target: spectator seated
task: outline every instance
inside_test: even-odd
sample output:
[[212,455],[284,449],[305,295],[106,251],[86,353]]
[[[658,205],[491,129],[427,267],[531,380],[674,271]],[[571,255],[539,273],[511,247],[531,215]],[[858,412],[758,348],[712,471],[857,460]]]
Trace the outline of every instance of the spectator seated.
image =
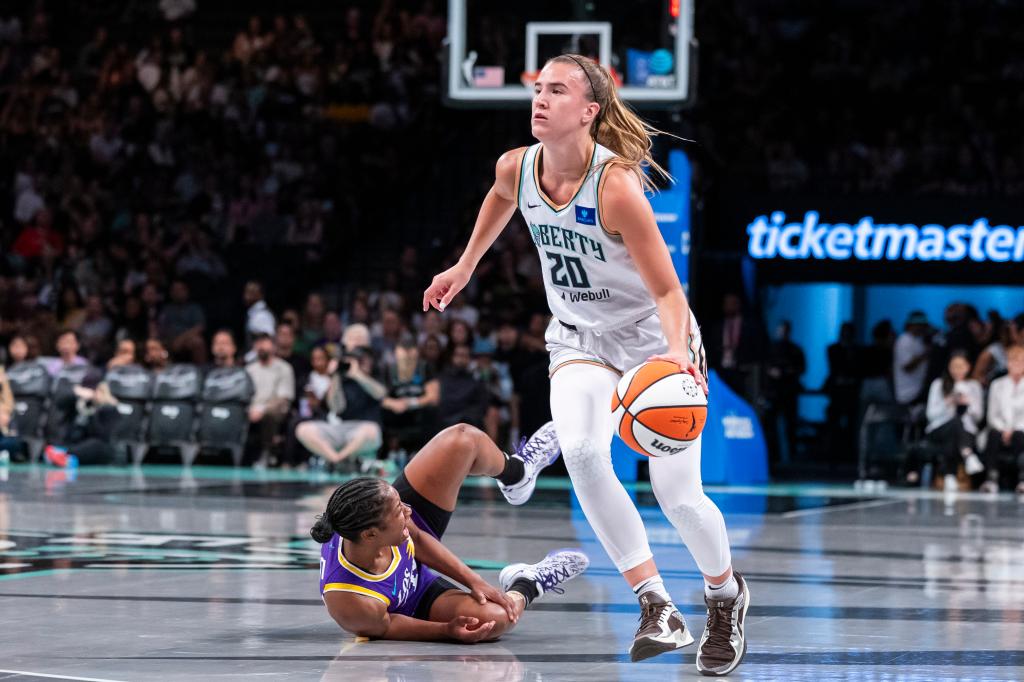
[[54,378],[51,391],[44,434],[47,442],[60,442],[66,440],[76,416],[76,401],[75,388],[81,386],[87,375],[98,375],[100,371],[89,365],[72,365],[61,369]]

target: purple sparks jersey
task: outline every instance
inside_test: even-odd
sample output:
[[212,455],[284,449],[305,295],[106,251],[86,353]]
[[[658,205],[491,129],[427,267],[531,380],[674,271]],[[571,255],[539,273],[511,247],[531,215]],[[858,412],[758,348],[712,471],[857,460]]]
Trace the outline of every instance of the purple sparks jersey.
[[342,538],[336,533],[330,541],[322,545],[320,565],[320,590],[322,595],[332,591],[350,592],[378,600],[385,604],[389,613],[413,616],[420,601],[430,584],[439,576],[415,560],[415,545],[410,537],[402,546],[392,546],[393,559],[387,570],[380,574],[371,574],[359,568],[346,559],[342,552]]

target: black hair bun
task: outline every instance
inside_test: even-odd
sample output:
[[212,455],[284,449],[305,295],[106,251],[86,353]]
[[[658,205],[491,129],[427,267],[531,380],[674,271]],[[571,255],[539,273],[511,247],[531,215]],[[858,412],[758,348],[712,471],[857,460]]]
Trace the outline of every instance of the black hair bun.
[[323,544],[330,541],[334,534],[334,530],[324,516],[321,516],[310,530],[311,537],[318,543]]

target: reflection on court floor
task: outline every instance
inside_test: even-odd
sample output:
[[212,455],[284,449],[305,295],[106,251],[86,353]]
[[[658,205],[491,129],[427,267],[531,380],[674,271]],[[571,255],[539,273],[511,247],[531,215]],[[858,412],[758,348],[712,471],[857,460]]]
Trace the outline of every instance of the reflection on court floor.
[[[534,500],[522,509],[506,506],[490,481],[466,488],[445,539],[454,551],[491,581],[506,562],[537,560],[552,548],[579,544],[592,556],[592,569],[560,595],[549,595],[534,605],[517,630],[496,643],[471,646],[392,642],[357,643],[328,620],[316,589],[317,549],[306,531],[337,480],[297,474],[175,467],[81,470],[75,474],[17,465],[0,474],[0,598],[6,623],[0,679],[46,675],[61,679],[144,680],[224,679],[341,680],[696,680],[693,648],[631,665],[626,654],[638,614],[633,599],[595,539],[564,480],[543,479]],[[1024,506],[1014,498],[893,491],[867,496],[845,487],[778,486],[708,491],[727,516],[736,564],[749,577],[753,598],[748,620],[751,651],[732,679],[767,680],[1008,680],[1024,678]],[[634,487],[662,573],[698,638],[703,626],[702,585],[695,567],[643,484]]]

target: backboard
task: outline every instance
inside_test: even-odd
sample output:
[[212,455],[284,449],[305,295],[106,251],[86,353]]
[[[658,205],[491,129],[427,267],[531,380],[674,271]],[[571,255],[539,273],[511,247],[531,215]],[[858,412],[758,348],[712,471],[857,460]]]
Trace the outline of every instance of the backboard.
[[590,56],[611,70],[619,83],[620,95],[634,106],[681,108],[693,99],[695,41],[693,35],[693,0],[633,0],[629,1],[567,0],[496,2],[485,0],[449,0],[445,85],[446,101],[453,106],[497,107],[528,103],[532,96],[532,78],[549,58],[568,52]]

